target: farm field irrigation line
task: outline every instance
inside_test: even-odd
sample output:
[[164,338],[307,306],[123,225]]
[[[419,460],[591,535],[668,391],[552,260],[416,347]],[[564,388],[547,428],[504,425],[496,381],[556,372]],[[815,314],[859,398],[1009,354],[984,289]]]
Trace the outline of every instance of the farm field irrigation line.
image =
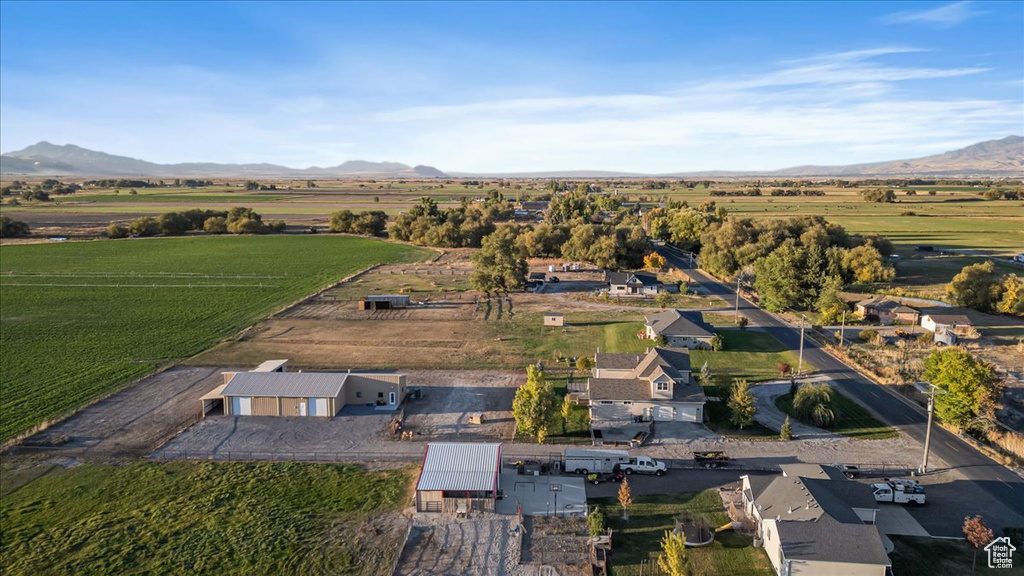
[[77,287],[100,288],[279,288],[282,286],[261,283],[255,284],[206,284],[202,283],[188,284],[106,284],[80,283],[75,284],[69,283],[22,283],[0,282],[0,286],[7,287],[31,287],[56,288]]

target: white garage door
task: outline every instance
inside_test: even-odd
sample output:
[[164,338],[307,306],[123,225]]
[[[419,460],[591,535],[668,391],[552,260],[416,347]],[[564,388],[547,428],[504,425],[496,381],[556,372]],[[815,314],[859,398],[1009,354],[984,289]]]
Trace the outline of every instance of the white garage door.
[[660,421],[673,421],[675,418],[675,408],[668,406],[656,406],[655,409],[654,419]]
[[251,415],[251,397],[232,397],[232,414],[237,415]]
[[329,416],[328,411],[328,403],[326,398],[308,398],[309,416]]

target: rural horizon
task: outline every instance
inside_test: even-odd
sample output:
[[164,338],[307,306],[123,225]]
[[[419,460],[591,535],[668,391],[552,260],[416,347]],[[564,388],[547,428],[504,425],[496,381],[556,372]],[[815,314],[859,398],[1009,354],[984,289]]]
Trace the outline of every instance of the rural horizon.
[[447,576],[956,576],[1020,571],[1024,529],[1024,4],[1000,2],[98,2],[2,1],[0,7],[0,458],[0,563],[6,576],[57,574]]

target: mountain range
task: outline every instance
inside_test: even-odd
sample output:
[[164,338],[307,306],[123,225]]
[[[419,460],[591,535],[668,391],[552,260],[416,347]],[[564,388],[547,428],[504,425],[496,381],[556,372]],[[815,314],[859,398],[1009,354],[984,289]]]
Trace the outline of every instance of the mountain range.
[[312,167],[300,169],[265,163],[251,164],[190,163],[162,164],[90,150],[73,145],[56,145],[43,141],[21,150],[0,155],[0,172],[7,174],[38,175],[190,177],[234,177],[333,178],[358,177],[411,178],[482,177],[526,178],[607,178],[662,177],[697,178],[726,177],[785,177],[956,176],[1021,177],[1024,173],[1024,136],[1008,136],[940,154],[912,159],[838,166],[800,166],[771,171],[707,171],[652,174],[587,170],[505,173],[491,173],[443,172],[434,167],[421,165],[413,166],[396,162],[375,162],[351,160],[332,167]]

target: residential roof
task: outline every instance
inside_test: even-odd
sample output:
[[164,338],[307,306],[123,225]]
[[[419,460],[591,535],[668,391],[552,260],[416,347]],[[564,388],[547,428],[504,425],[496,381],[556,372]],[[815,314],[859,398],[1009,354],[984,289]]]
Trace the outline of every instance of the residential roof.
[[878,310],[887,310],[896,313],[916,313],[917,310],[890,298],[879,296],[878,296],[859,301],[856,305],[866,308]]
[[595,354],[595,366],[597,369],[618,370],[632,370],[638,365],[643,357],[643,354],[619,353],[599,353]]
[[387,301],[400,300],[407,301],[411,299],[409,295],[394,294],[392,295],[384,294],[382,295],[367,295],[363,297],[363,301]]
[[[653,400],[650,382],[636,378],[589,378],[588,383],[590,401],[606,400],[629,401]],[[671,399],[663,401],[690,403],[704,403],[706,399],[702,387],[694,383],[677,383],[673,384],[673,395]]]
[[559,317],[563,317],[563,314],[558,312],[546,312],[542,315],[546,316]]
[[762,478],[750,477],[751,492],[761,517],[765,519],[775,518],[785,558],[835,562],[886,565],[890,564],[876,526],[864,524],[853,508],[878,509],[869,486],[847,480],[838,469],[808,464],[782,465],[784,475],[776,477],[766,484]]
[[670,309],[650,315],[645,318],[647,326],[650,326],[656,335],[683,336],[689,336],[703,338],[713,336],[713,328],[703,320],[702,312],[684,312],[674,309]]
[[927,314],[924,316],[931,319],[935,324],[952,325],[965,325],[969,326],[972,325],[970,318],[962,314]]
[[501,444],[491,443],[431,443],[427,445],[416,490],[421,491],[456,490],[461,491],[488,491],[497,489],[501,462]]
[[319,398],[338,397],[347,379],[348,373],[310,372],[241,372],[233,374],[223,389],[223,396],[260,396],[283,397],[310,397]]
[[606,274],[606,281],[611,284],[641,284],[645,286],[655,286],[660,284],[656,275],[650,273],[638,272],[616,272],[608,271]]
[[205,395],[201,397],[201,400],[221,400],[223,396],[223,390],[227,384],[222,384],[213,389]]
[[814,521],[777,522],[777,527],[784,555],[787,559],[814,560],[828,562],[866,564],[884,566],[891,565],[881,540],[877,526],[860,523],[842,523],[826,516]]

